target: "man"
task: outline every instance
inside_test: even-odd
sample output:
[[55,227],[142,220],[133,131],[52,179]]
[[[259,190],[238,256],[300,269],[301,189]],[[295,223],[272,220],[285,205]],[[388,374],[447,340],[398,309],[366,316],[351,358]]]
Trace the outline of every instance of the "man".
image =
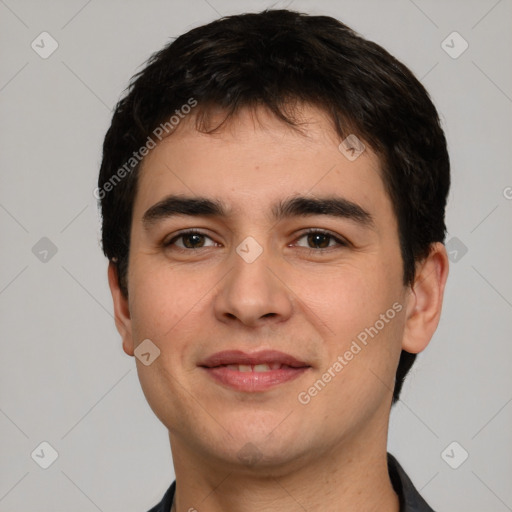
[[389,413],[417,353],[425,349],[438,325],[448,268],[444,216],[450,177],[445,137],[430,97],[408,69],[377,45],[362,38],[333,18],[280,10],[226,17],[184,34],[150,59],[117,107],[105,141],[97,193],[102,205],[104,251],[110,262],[108,271],[117,324],[126,354],[135,355],[140,382],[150,406],[169,431],[176,480],[153,511],[361,511],[431,511],[396,460],[386,450]]

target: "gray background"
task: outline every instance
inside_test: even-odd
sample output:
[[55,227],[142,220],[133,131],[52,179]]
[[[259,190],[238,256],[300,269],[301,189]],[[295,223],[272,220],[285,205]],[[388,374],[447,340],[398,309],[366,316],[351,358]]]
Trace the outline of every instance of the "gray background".
[[[0,222],[1,244],[0,275],[1,354],[0,363],[0,512],[52,511],[145,511],[160,499],[173,477],[167,433],[146,404],[137,379],[134,360],[124,354],[114,325],[105,262],[99,247],[99,220],[93,192],[100,161],[100,148],[114,105],[131,76],[149,56],[172,37],[222,15],[259,10],[272,5],[334,16],[383,46],[408,65],[429,90],[441,114],[449,142],[454,177],[447,215],[452,262],[440,328],[410,374],[401,401],[392,412],[389,445],[426,499],[438,511],[512,511],[512,371],[512,271],[512,187],[511,163],[512,63],[512,0],[285,1],[225,0],[148,1],[58,1],[0,0]],[[30,455],[45,440],[58,452],[58,459],[47,469],[42,469]],[[46,30],[60,45],[48,59],[41,58],[30,46]],[[470,46],[457,59],[447,54],[462,50],[462,40],[452,37],[441,43],[456,30]],[[463,464],[463,449],[470,454]]]

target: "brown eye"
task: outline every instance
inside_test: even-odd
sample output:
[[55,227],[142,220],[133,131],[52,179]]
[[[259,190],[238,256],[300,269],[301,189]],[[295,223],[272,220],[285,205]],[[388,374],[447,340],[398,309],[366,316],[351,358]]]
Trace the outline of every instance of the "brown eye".
[[329,246],[330,240],[331,238],[333,238],[328,235],[321,233],[317,233],[313,234],[308,234],[307,236],[308,244],[313,248],[325,248]]
[[323,231],[319,230],[311,230],[298,238],[298,241],[305,239],[305,243],[295,243],[299,246],[311,249],[318,249],[320,250],[338,246],[348,246],[348,243],[341,239],[328,232]]
[[199,232],[191,231],[189,232],[184,232],[176,236],[164,244],[167,247],[171,246],[175,246],[180,249],[198,249],[215,245],[211,238],[206,235]]
[[195,233],[191,233],[191,234],[182,235],[183,245],[187,248],[193,249],[195,248],[202,247],[204,244],[204,236],[200,234]]

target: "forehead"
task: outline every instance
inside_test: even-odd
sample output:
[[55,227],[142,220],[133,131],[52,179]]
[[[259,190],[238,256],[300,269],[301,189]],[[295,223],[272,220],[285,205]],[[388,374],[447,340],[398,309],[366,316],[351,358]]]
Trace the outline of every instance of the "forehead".
[[[192,116],[183,120],[177,130],[156,146],[144,160],[140,171],[134,216],[142,216],[144,210],[169,194],[219,198],[235,212],[242,212],[250,208],[253,214],[261,209],[269,209],[284,198],[301,195],[340,195],[358,204],[365,204],[374,211],[392,210],[381,176],[379,158],[367,144],[360,155],[346,150],[347,144],[340,146],[342,140],[335,131],[332,121],[322,111],[311,106],[304,106],[300,114],[298,131],[262,108],[241,111],[231,118],[215,133],[203,133],[197,130]],[[358,141],[351,136],[349,142]]]

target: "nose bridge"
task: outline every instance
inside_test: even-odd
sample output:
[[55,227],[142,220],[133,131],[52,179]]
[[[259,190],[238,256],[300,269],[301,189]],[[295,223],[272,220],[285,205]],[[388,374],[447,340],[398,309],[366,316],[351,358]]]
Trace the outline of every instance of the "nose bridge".
[[286,320],[292,313],[292,303],[289,291],[275,275],[279,273],[278,266],[279,259],[272,257],[271,250],[266,243],[260,243],[253,237],[246,237],[234,250],[230,259],[231,270],[221,284],[215,302],[215,312],[217,317],[223,321],[237,319],[244,324],[253,326],[271,319],[275,322]]

